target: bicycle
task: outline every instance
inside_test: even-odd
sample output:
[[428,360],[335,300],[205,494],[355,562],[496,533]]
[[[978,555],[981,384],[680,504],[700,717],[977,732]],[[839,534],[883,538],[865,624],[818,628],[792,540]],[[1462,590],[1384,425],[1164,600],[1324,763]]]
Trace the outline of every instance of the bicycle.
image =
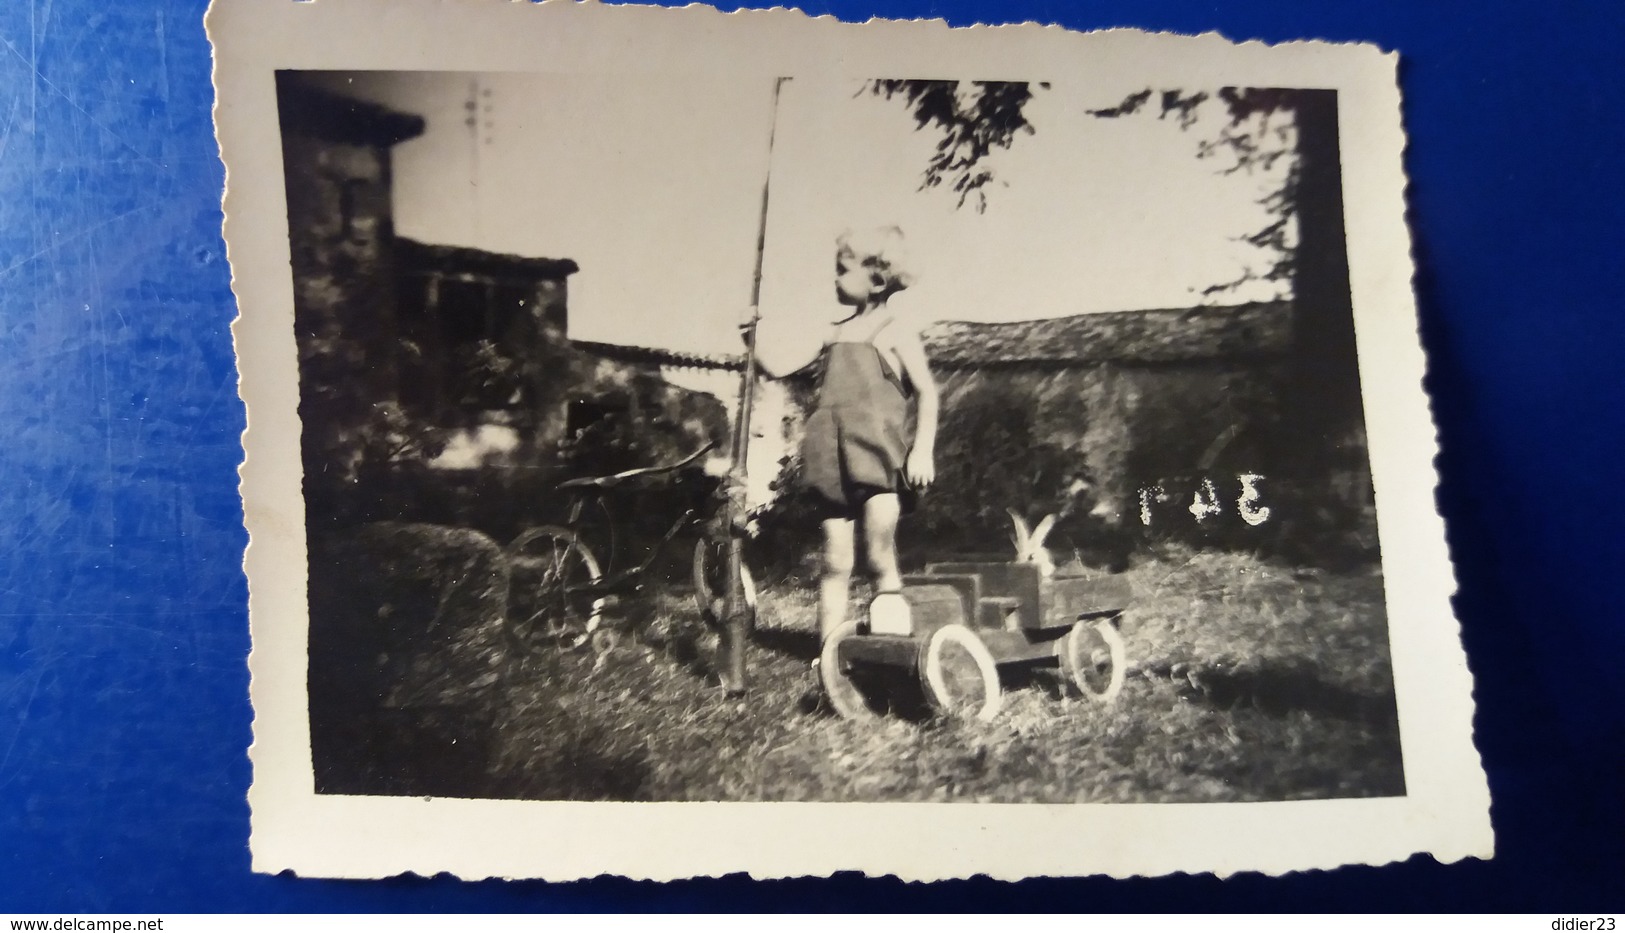
[[[731,491],[728,480],[711,476],[698,462],[716,446],[710,443],[677,462],[607,475],[568,479],[555,488],[570,500],[563,525],[543,524],[525,530],[505,549],[511,575],[507,632],[523,652],[579,648],[590,643],[597,650],[606,649],[620,634],[603,624],[606,610],[619,601],[641,594],[654,575],[652,571],[667,546],[685,529],[700,530],[688,566],[697,607],[708,624],[718,624],[728,587],[726,555],[728,529],[719,528],[721,508]],[[589,511],[605,517],[610,551],[614,551],[616,519],[609,502],[628,487],[648,488],[662,479],[693,486],[690,503],[638,563],[622,568],[608,569],[584,538]],[[748,569],[742,568],[742,587],[752,616],[756,607],[755,585]]]

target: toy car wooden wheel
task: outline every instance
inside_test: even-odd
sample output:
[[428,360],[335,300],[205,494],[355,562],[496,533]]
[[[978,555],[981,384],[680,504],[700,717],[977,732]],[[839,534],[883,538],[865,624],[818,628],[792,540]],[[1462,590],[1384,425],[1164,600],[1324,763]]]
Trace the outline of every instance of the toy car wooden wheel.
[[873,705],[871,696],[865,692],[861,678],[855,679],[851,664],[842,660],[839,646],[845,638],[860,637],[858,622],[854,620],[843,623],[823,641],[818,670],[821,688],[831,708],[843,719],[856,720],[877,719],[882,712]]
[[1076,692],[1102,703],[1112,702],[1122,690],[1126,673],[1126,648],[1111,619],[1079,620],[1056,644],[1056,653],[1067,684]]
[[1002,705],[1002,692],[994,658],[980,638],[966,626],[956,623],[943,626],[930,633],[921,646],[919,676],[927,700],[934,709],[946,715],[990,721],[997,715]]

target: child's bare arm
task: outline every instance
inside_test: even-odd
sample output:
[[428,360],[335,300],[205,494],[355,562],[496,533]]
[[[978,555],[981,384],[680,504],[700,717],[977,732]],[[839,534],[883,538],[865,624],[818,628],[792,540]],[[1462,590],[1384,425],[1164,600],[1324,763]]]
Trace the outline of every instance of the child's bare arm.
[[927,487],[935,480],[934,449],[939,413],[939,393],[931,372],[923,345],[917,333],[911,330],[905,330],[897,334],[893,347],[902,365],[909,382],[914,386],[917,403],[915,438],[905,465],[905,472],[910,483],[917,488]]

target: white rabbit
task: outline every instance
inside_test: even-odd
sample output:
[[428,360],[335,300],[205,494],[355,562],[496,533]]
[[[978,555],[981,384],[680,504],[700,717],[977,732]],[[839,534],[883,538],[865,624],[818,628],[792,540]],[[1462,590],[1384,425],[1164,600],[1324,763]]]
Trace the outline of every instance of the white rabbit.
[[1053,513],[1044,516],[1036,527],[1030,528],[1023,517],[1013,509],[1006,508],[1006,512],[1011,517],[1014,529],[1011,539],[1015,546],[1017,559],[1020,562],[1037,564],[1043,576],[1052,576],[1055,571],[1055,565],[1052,555],[1043,545],[1054,524],[1057,516]]

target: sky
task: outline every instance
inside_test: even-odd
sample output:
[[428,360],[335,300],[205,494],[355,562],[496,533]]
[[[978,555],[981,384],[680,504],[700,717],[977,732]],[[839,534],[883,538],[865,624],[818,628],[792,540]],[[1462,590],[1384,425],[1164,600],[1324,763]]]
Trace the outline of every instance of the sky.
[[1279,298],[1277,285],[1258,284],[1209,300],[1200,291],[1266,265],[1271,257],[1237,239],[1269,223],[1259,199],[1282,183],[1287,159],[1268,173],[1221,173],[1222,161],[1197,159],[1198,146],[1229,119],[1222,106],[1209,102],[1190,129],[1150,112],[1107,121],[1085,111],[1113,105],[1136,88],[1038,88],[1025,113],[1036,131],[991,157],[996,176],[983,213],[943,189],[920,190],[923,170],[938,136],[917,128],[904,103],[864,92],[864,82],[798,77],[785,82],[775,103],[773,79],[530,74],[375,73],[328,77],[330,86],[426,118],[426,132],[394,149],[396,232],[417,240],[528,256],[575,259],[582,270],[570,279],[571,334],[574,338],[712,353],[738,350],[736,324],[750,309],[764,184],[770,182],[760,307],[763,315],[819,324],[841,315],[832,287],[834,240],[843,229],[896,224],[904,230],[918,283],[893,304],[923,319],[1024,320],[1081,313],[1179,307]]

